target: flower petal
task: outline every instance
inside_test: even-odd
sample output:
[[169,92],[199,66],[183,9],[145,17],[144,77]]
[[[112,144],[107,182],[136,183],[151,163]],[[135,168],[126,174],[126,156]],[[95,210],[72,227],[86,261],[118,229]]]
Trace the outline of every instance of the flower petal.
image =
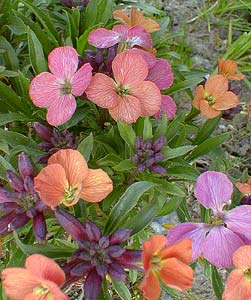
[[62,95],[55,99],[54,103],[53,103],[49,106],[48,111],[46,117],[47,122],[51,125],[53,126],[57,126],[61,125],[65,123],[71,118],[74,113],[76,109],[76,101],[72,94],[64,94],[66,95]]
[[164,261],[164,259],[168,259],[174,257],[186,264],[188,264],[191,262],[192,252],[192,240],[190,239],[184,239],[186,240],[182,240],[172,245],[167,247],[159,253],[159,255]]
[[232,258],[234,253],[240,246],[244,245],[243,240],[236,234],[224,226],[220,225],[215,227],[211,229],[206,238],[204,245],[203,254],[206,259],[211,263],[217,267],[224,268],[228,268],[233,266],[233,262]]
[[237,183],[236,186],[242,194],[251,194],[251,182],[250,178],[247,182],[243,183]]
[[236,250],[233,256],[233,262],[235,267],[241,269],[250,269],[251,267],[251,245],[244,245],[246,246],[242,246],[237,250]]
[[161,119],[161,115],[166,114],[168,120],[172,120],[174,117],[176,113],[177,109],[176,103],[174,101],[171,96],[166,95],[162,95],[161,98],[162,98],[161,105],[159,112],[158,112],[154,115],[156,119]]
[[113,13],[113,18],[116,19],[117,19],[130,26],[131,26],[130,20],[128,16],[124,10],[114,10]]
[[222,296],[222,300],[244,300],[251,299],[251,293],[250,282],[244,277],[243,270],[233,270],[228,277],[225,286],[224,292]]
[[105,198],[112,192],[113,188],[113,183],[109,176],[107,175],[108,174],[101,169],[94,170],[90,169],[89,168],[88,175],[84,180],[82,184],[83,189],[82,187],[81,199],[82,197],[85,201],[92,202],[97,202],[101,201]]
[[88,42],[89,44],[94,46],[97,48],[107,48],[112,46],[116,44],[120,41],[120,36],[118,32],[112,30],[108,30],[103,28],[98,28],[98,29],[91,31],[88,37]]
[[25,299],[26,296],[32,293],[34,288],[40,283],[39,279],[37,278],[27,270],[26,270],[22,268],[7,268],[2,271],[2,282],[6,295],[10,298],[14,300],[20,300]]
[[48,66],[50,70],[57,78],[62,79],[67,79],[69,80],[73,76],[77,69],[78,65],[78,54],[76,50],[73,47],[69,46],[62,46],[64,47],[59,47],[52,50],[50,53],[48,57]]
[[132,49],[131,50],[131,51],[141,55],[144,59],[147,64],[148,69],[152,68],[156,63],[156,59],[154,55],[148,52],[138,48],[134,48]]
[[161,294],[161,290],[159,282],[155,274],[151,271],[150,271],[148,272],[147,272],[142,282],[139,287],[139,288],[143,293],[144,298],[148,300],[158,300]]
[[230,91],[229,91],[227,92],[226,92],[221,96],[216,97],[215,102],[216,103],[212,106],[217,110],[224,110],[232,108],[238,105],[239,102],[238,97],[236,94]]
[[203,85],[200,85],[196,87],[193,101],[193,105],[199,110],[200,110],[200,105],[201,101],[205,99],[205,91]]
[[48,107],[54,103],[54,101],[60,98],[60,90],[61,88],[57,78],[52,74],[47,72],[43,72],[33,78],[30,84],[29,91],[29,95],[32,101],[35,106],[45,108],[43,107]]
[[59,205],[63,201],[64,197],[64,193],[67,187],[68,187],[68,183],[65,171],[63,167],[59,164],[50,164],[41,170],[39,174],[34,178],[34,186],[35,190],[43,201],[50,207],[55,207]]
[[133,123],[135,123],[138,118],[143,115],[142,114],[141,104],[138,98],[128,95],[123,97],[119,96],[118,98],[119,100],[118,105],[113,108],[109,109],[109,112],[112,117],[115,121],[121,121],[128,124]]
[[193,272],[192,268],[188,266],[188,265],[176,258],[168,258],[162,263],[162,267],[160,271],[159,272],[159,276],[164,283],[168,286],[176,289],[182,291],[192,287],[193,283]]
[[141,26],[137,25],[130,28],[129,27],[128,34],[128,39],[129,39],[131,43],[131,47],[135,46],[139,46],[146,49],[152,49],[152,40],[150,34]]
[[203,100],[201,101],[200,102],[200,108],[199,108],[201,112],[201,114],[207,118],[212,119],[220,115],[222,111],[214,109],[214,107],[210,106],[208,102],[209,101]]
[[178,241],[180,241],[186,239],[191,239],[192,241],[192,259],[193,261],[200,257],[202,253],[206,236],[209,230],[210,226],[206,224],[200,223],[191,223],[188,222],[180,224],[177,225],[173,228],[169,230],[167,237],[168,241],[168,245],[172,245]]
[[120,53],[115,57],[112,63],[112,67],[114,75],[114,76],[116,82],[124,87],[128,87],[130,89],[131,86],[136,86],[140,83],[147,77],[148,71],[147,65],[145,61],[142,57],[141,55],[132,51],[128,50]]
[[89,272],[85,280],[84,285],[84,291],[85,299],[88,300],[95,300],[99,299],[99,295],[101,290],[102,280],[100,276],[95,272],[97,271],[93,269],[93,270]]
[[26,259],[25,266],[33,275],[41,279],[43,279],[51,281],[60,286],[65,282],[65,275],[61,268],[51,259],[45,256],[38,254],[33,254]]
[[37,241],[40,242],[44,241],[46,238],[46,225],[45,218],[43,214],[44,213],[38,213],[33,219],[33,231]]
[[132,7],[130,12],[131,22],[131,26],[136,25],[140,25],[145,28],[148,32],[153,32],[159,30],[160,30],[160,25],[154,20],[145,18],[142,13],[142,12],[138,10],[134,7]]
[[111,108],[115,107],[118,103],[118,96],[116,92],[116,84],[113,79],[104,74],[98,73],[93,76],[91,81],[85,92],[87,96],[88,99],[96,104],[101,107],[106,108]]
[[207,171],[200,175],[197,180],[195,186],[194,192],[196,197],[201,204],[207,208],[211,208],[216,212],[221,212],[224,204],[228,203],[231,198],[233,191],[233,184],[224,173],[220,172],[212,171]]
[[158,112],[160,110],[162,97],[160,91],[157,86],[153,83],[149,81],[144,81],[135,86],[134,86],[131,92],[131,95],[137,98],[140,102],[142,113],[141,117],[142,116],[151,116]]
[[155,64],[149,71],[148,75],[146,79],[147,80],[151,81],[156,84],[159,89],[166,89],[170,87],[173,84],[174,76],[172,72],[171,67],[167,60],[165,59],[158,59]]
[[72,79],[72,94],[76,96],[80,96],[82,95],[89,84],[91,80],[92,76],[92,69],[93,69],[89,63],[86,63],[75,73]]
[[48,165],[55,164],[59,164],[64,168],[67,179],[69,181],[70,185],[73,185],[80,182],[82,183],[83,179],[87,177],[88,175],[88,167],[86,161],[83,156],[79,151],[71,149],[61,149],[51,156],[48,161]]
[[209,95],[213,95],[214,96],[220,93],[223,93],[227,91],[228,89],[228,80],[225,76],[221,75],[213,75],[208,78],[205,84],[205,90]]
[[239,233],[244,235],[249,239],[251,239],[251,221],[250,223],[251,217],[251,206],[249,205],[241,205],[243,206],[236,207],[225,214],[224,221],[227,225],[227,228],[236,233],[239,234]]

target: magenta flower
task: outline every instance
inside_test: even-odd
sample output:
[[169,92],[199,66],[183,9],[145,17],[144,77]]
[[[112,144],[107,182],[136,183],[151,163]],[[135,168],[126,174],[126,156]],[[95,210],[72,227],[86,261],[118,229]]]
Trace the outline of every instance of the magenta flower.
[[115,25],[112,30],[108,30],[104,28],[99,28],[95,30],[91,31],[88,37],[88,43],[98,48],[107,48],[112,46],[116,44],[119,44],[118,52],[122,52],[124,50],[133,48],[135,46],[139,46],[146,49],[152,49],[152,42],[150,34],[142,27],[138,25],[136,26],[130,27],[126,25]]
[[52,50],[48,57],[48,66],[51,72],[43,72],[36,76],[31,82],[29,92],[30,97],[35,106],[43,108],[49,108],[46,117],[48,123],[54,126],[62,125],[70,119],[75,111],[76,107],[76,102],[74,96],[81,96],[84,92],[90,82],[92,75],[92,68],[89,63],[85,64],[78,70],[78,54],[76,50],[68,45],[63,47],[59,47]]
[[209,224],[203,223],[195,223],[187,222],[176,226],[168,232],[168,240],[169,244],[173,244],[178,241],[188,238],[192,239],[192,259],[195,260],[201,255],[215,266],[224,268],[233,266],[232,255],[241,246],[247,244],[251,244],[251,207],[248,205],[239,206],[229,211],[223,211],[224,206],[229,203],[233,190],[233,186],[231,182],[224,173],[213,171],[207,171],[198,177],[195,187],[195,195],[200,203],[206,208],[211,209],[213,213],[211,216]]

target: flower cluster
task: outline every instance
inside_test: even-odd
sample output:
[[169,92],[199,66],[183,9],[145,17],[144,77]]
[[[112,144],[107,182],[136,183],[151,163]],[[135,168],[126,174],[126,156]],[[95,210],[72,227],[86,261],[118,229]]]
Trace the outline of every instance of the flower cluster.
[[137,136],[136,139],[135,143],[136,153],[131,159],[137,166],[137,168],[139,172],[143,172],[147,170],[148,169],[153,173],[161,174],[162,175],[166,175],[167,173],[166,169],[158,164],[158,163],[165,158],[164,154],[160,152],[166,143],[166,138],[163,136],[159,137],[154,143],[152,140],[148,140],[144,142],[143,141],[142,137]]

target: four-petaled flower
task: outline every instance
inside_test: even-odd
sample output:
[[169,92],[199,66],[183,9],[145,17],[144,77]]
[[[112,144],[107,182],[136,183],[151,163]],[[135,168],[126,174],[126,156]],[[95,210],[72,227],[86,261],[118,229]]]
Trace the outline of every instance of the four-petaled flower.
[[140,55],[129,50],[127,50],[117,55],[112,62],[112,67],[115,80],[103,74],[99,73],[94,75],[90,84],[86,90],[87,98],[99,106],[104,108],[108,108],[113,119],[117,121],[122,121],[126,123],[134,123],[141,116],[151,116],[159,111],[161,103],[161,96],[160,91],[154,83],[145,80],[148,74],[148,68],[146,62]]
[[214,118],[220,115],[223,111],[234,107],[238,105],[238,97],[233,92],[229,91],[228,79],[222,75],[214,75],[209,77],[204,86],[200,85],[196,88],[194,97],[193,104],[197,109],[201,111],[201,114],[208,118]]
[[161,290],[159,280],[160,279],[169,287],[182,291],[192,287],[193,279],[193,269],[187,265],[191,262],[192,245],[191,240],[187,239],[168,247],[167,244],[167,238],[162,235],[155,235],[143,244],[143,249],[142,258],[146,274],[139,288],[143,291],[144,299],[151,300],[156,300],[160,298]]
[[218,73],[224,76],[229,80],[242,80],[245,76],[241,73],[237,73],[237,69],[238,67],[236,63],[232,60],[219,60],[218,65]]
[[35,106],[45,108],[49,108],[46,117],[48,123],[54,126],[62,125],[70,119],[75,111],[76,107],[76,101],[74,96],[81,96],[90,82],[92,75],[92,68],[89,63],[85,64],[78,71],[78,52],[72,47],[68,46],[53,48],[48,57],[48,65],[51,72],[43,72],[37,75],[31,82],[29,90],[29,95]]
[[102,236],[99,228],[93,223],[89,221],[84,225],[73,216],[67,212],[62,210],[56,210],[55,215],[60,224],[78,243],[78,249],[72,256],[68,262],[64,267],[67,279],[66,284],[68,284],[85,278],[84,283],[84,300],[98,300],[101,289],[102,281],[105,280],[106,275],[111,276],[114,280],[125,281],[126,279],[126,273],[124,269],[140,269],[137,263],[140,263],[141,251],[137,250],[128,250],[119,245],[124,242],[130,237],[131,231],[130,229],[123,229],[115,231],[113,234]]
[[226,282],[224,292],[222,296],[222,300],[246,300],[251,299],[251,245],[247,245],[239,248],[233,255],[233,263],[236,268],[229,275]]
[[62,292],[61,293],[60,287],[65,281],[65,275],[61,268],[51,259],[39,254],[35,254],[27,257],[25,264],[25,268],[7,268],[2,271],[2,283],[6,294],[10,299],[15,300],[66,300],[69,298]]
[[44,211],[49,209],[43,201],[39,197],[34,188],[34,179],[35,173],[32,165],[27,155],[21,153],[18,158],[18,167],[21,178],[9,169],[6,173],[7,180],[14,191],[10,191],[4,188],[0,187],[0,210],[8,213],[1,217],[0,218],[0,236],[3,236],[22,227],[30,221],[31,219],[33,223],[33,230],[37,241],[42,242],[46,237],[46,224],[44,215]]
[[131,26],[139,25],[143,27],[146,31],[151,32],[157,31],[160,30],[160,25],[154,20],[149,18],[145,18],[142,13],[142,12],[138,10],[134,7],[132,7],[130,11],[130,13],[129,17],[125,11],[126,10],[115,10],[113,13],[113,15],[114,19],[118,19],[119,20],[123,23],[127,25],[133,27]]
[[196,223],[188,222],[177,225],[168,232],[168,241],[170,245],[184,239],[188,238],[192,239],[192,259],[195,260],[202,255],[211,263],[217,267],[226,268],[233,266],[232,255],[241,246],[251,243],[251,225],[250,221],[251,217],[251,207],[247,205],[240,206],[226,212],[223,209],[225,205],[229,204],[233,190],[233,186],[231,182],[224,173],[213,171],[207,171],[198,177],[195,187],[195,195],[200,203],[206,208],[212,210],[213,214],[211,215],[209,224],[203,223]]
[[51,156],[48,161],[48,165],[40,171],[40,172],[35,178],[35,189],[43,201],[50,207],[56,207],[62,203],[66,206],[71,206],[77,203],[80,198],[89,202],[98,202],[102,200],[112,191],[113,187],[112,181],[108,175],[101,169],[89,169],[85,160],[81,153],[76,150],[68,149],[62,149]]

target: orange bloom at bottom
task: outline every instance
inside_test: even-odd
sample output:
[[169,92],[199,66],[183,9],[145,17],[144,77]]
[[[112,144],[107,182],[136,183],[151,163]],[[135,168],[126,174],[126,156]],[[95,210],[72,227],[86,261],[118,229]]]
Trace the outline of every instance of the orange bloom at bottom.
[[139,288],[143,291],[143,296],[149,300],[157,300],[161,294],[161,290],[159,280],[163,281],[163,283],[172,288],[182,291],[192,287],[193,279],[193,270],[187,265],[191,262],[192,248],[192,242],[188,239],[181,241],[171,246],[167,246],[167,238],[162,235],[154,235],[149,240],[144,243],[143,248],[142,258],[146,274]]
[[241,246],[233,255],[233,262],[236,269],[231,272],[227,279],[224,292],[222,296],[222,300],[247,300],[251,299],[251,245]]
[[65,294],[61,292],[59,287],[65,282],[65,274],[61,269],[53,260],[46,257],[38,254],[34,254],[26,259],[25,268],[7,268],[2,271],[2,281],[5,292],[8,297],[12,300],[67,300],[68,298]]

